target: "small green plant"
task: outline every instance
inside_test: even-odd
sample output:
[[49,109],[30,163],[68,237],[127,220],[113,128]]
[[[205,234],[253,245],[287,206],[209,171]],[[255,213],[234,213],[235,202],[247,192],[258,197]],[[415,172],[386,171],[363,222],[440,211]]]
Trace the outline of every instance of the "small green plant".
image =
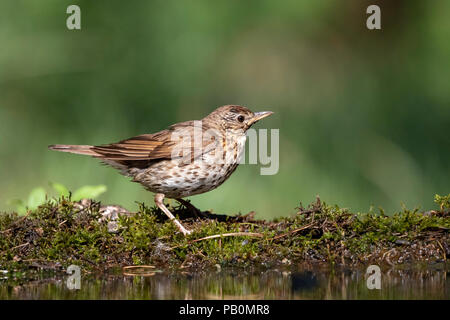
[[441,196],[437,194],[435,196],[434,202],[439,205],[439,206],[442,211],[446,209],[450,209],[450,194],[449,194],[445,196]]
[[[73,201],[78,201],[85,198],[92,199],[96,198],[107,191],[107,187],[105,185],[89,186],[83,186],[78,189],[71,194],[66,186],[59,183],[50,183],[51,188],[57,193],[57,197],[60,198],[62,197],[69,198]],[[35,210],[41,205],[47,202],[48,194],[43,187],[35,187],[30,193],[26,201],[18,199],[15,199],[7,202],[9,205],[14,206],[17,212],[22,215],[26,214],[27,210]],[[57,202],[52,199],[51,202]]]

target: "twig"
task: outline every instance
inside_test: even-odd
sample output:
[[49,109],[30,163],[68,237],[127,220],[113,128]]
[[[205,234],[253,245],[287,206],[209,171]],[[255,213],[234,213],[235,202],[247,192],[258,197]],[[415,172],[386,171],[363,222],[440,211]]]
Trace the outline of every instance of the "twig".
[[[191,241],[186,244],[190,244],[201,241],[206,240],[218,238],[236,236],[242,236],[257,237],[262,238],[263,236],[264,235],[260,233],[240,232],[237,232],[233,233],[229,233],[213,235],[197,239]],[[182,245],[178,245],[178,246],[171,247],[170,250],[175,249],[181,246]]]
[[393,248],[389,250],[384,253],[382,257],[382,261],[385,260],[386,260],[386,261],[389,265],[394,266],[394,264],[389,260],[391,259],[389,259],[392,252],[395,251],[395,248]]
[[[154,269],[157,267],[150,265],[138,265],[134,266],[127,266],[123,267],[122,271],[123,275],[128,276],[153,276],[156,274],[157,270]],[[133,270],[140,270],[143,269],[144,271],[147,269],[153,269],[150,271],[146,272],[133,272]],[[126,270],[128,270],[131,272],[126,272]]]
[[62,221],[62,222],[58,224],[58,227],[60,227],[68,221],[66,220]]
[[30,244],[29,242],[22,244],[14,247],[10,249],[12,250],[22,247],[26,246]]
[[437,240],[437,242],[442,250],[443,252],[444,261],[448,260],[447,259],[446,255],[446,251],[445,250],[440,242],[440,241]]
[[193,243],[201,241],[210,239],[226,237],[235,236],[243,236],[258,237],[262,238],[263,236],[263,234],[259,233],[241,232],[236,232],[234,233],[230,233],[213,235],[202,238],[196,239],[190,242],[191,243]]
[[[28,241],[27,243],[26,243],[13,247],[10,249],[11,251],[16,249],[22,247],[26,246],[30,244]],[[3,251],[0,253],[3,253],[7,251],[7,250]]]
[[155,269],[156,267],[152,265],[133,265],[129,266],[125,266],[121,269],[125,270],[142,269]]
[[287,236],[298,232],[309,228],[314,225],[314,223],[310,223],[310,224],[303,226],[299,228],[293,230],[289,232],[276,236],[268,240],[276,240]]

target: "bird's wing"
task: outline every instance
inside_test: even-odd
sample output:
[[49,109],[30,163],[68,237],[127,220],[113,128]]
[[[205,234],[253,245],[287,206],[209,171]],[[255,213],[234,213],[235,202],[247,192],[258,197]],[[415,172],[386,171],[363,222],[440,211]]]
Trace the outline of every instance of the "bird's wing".
[[166,130],[153,134],[147,134],[141,135],[124,140],[117,143],[107,144],[108,145],[93,146],[92,150],[99,154],[101,158],[112,160],[150,160],[166,158],[170,157],[170,149],[166,139],[163,138],[168,135],[167,134]]
[[196,157],[211,151],[215,149],[215,145],[203,137],[198,138],[201,143],[201,147],[196,145],[195,140],[203,132],[201,127],[193,121],[189,121],[176,124],[165,130],[152,134],[145,134],[134,137],[115,143],[92,147],[93,151],[100,155],[99,158],[120,162],[158,160],[188,157],[192,160]]

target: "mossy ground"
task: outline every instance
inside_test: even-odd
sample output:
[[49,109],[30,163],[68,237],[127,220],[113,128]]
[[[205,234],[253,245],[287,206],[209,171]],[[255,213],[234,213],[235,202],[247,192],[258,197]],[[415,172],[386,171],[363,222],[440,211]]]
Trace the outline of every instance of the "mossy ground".
[[91,201],[74,202],[63,198],[55,202],[49,202],[21,217],[15,213],[0,213],[0,269],[19,269],[33,267],[44,269],[62,269],[71,264],[76,264],[92,270],[104,270],[112,267],[136,265],[153,265],[159,268],[204,268],[213,266],[268,267],[281,264],[312,263],[352,266],[371,263],[397,265],[401,264],[445,262],[450,253],[450,237],[449,196],[436,198],[438,209],[426,212],[405,209],[390,216],[381,213],[354,214],[345,209],[325,204],[319,200],[305,208],[300,206],[296,215],[277,219],[273,221],[255,220],[252,214],[235,216],[211,215],[205,219],[194,218],[189,210],[182,206],[169,208],[177,215],[184,218],[182,223],[194,231],[190,236],[186,237],[179,233],[174,224],[166,219],[159,209],[140,206],[139,212],[118,216],[116,233],[108,229],[108,221],[102,218],[100,203]]

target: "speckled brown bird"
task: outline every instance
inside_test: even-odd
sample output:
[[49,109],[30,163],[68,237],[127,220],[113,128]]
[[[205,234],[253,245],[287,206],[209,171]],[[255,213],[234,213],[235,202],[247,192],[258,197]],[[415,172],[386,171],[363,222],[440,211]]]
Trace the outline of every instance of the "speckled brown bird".
[[155,203],[177,226],[184,235],[188,235],[191,231],[187,230],[173,215],[163,203],[165,197],[172,198],[188,206],[192,206],[182,198],[206,192],[214,189],[221,185],[234,171],[238,165],[245,147],[246,131],[256,122],[272,114],[268,111],[254,113],[246,107],[235,105],[227,105],[218,108],[201,120],[183,122],[172,125],[168,129],[152,134],[144,134],[115,143],[97,146],[85,145],[50,145],[49,149],[59,151],[92,156],[117,169],[124,175],[131,177],[133,181],[141,184],[148,190],[155,193]]

